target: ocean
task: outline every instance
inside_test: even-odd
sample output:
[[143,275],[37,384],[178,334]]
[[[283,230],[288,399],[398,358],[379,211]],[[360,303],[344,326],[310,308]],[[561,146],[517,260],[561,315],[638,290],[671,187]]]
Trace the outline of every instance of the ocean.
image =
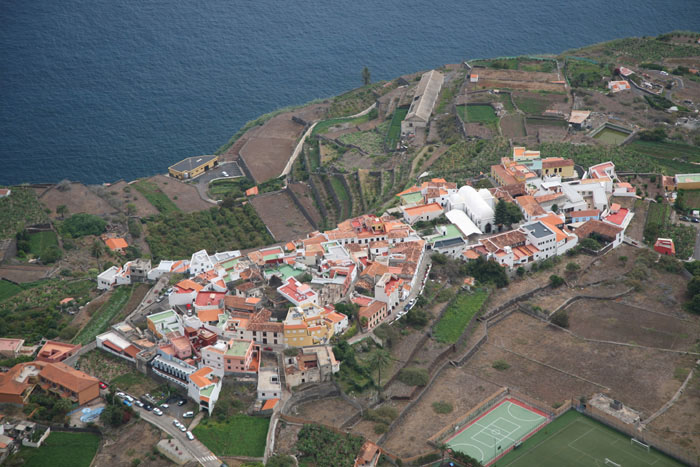
[[185,157],[214,152],[247,121],[277,108],[332,96],[361,85],[361,68],[369,66],[373,80],[388,79],[407,73],[468,59],[506,55],[554,53],[620,37],[654,35],[676,29],[700,30],[700,1],[692,0],[585,1],[538,0],[444,0],[437,2],[409,0],[355,1],[207,0],[197,2],[165,0],[3,0],[0,13],[0,185],[68,179],[92,184],[165,173],[169,165]]

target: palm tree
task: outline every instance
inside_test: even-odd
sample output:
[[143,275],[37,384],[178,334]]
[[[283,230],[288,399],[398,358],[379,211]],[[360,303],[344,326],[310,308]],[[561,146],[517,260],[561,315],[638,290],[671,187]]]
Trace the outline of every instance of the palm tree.
[[381,395],[381,369],[388,367],[392,359],[389,353],[385,349],[377,348],[369,357],[368,362],[369,366],[373,371],[375,368],[378,372],[378,384],[379,392]]
[[371,81],[371,73],[369,69],[365,66],[362,71],[362,76],[364,85],[369,85]]
[[67,215],[68,210],[67,206],[62,204],[62,205],[57,206],[56,211],[56,212],[61,218],[62,220],[64,217],[66,213]]

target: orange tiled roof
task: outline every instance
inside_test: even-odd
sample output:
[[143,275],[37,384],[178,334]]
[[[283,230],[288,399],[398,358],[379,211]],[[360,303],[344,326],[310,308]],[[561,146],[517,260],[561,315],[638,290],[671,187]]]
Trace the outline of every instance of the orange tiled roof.
[[124,249],[128,247],[128,245],[126,241],[122,238],[110,238],[105,241],[106,246],[111,250],[114,251],[120,249]]

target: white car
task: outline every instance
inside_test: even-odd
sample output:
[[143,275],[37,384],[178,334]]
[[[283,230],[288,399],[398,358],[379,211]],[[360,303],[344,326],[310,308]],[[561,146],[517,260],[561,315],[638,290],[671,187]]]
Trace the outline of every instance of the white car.
[[125,396],[126,395],[122,392],[117,392],[115,395],[118,397],[124,398]]
[[184,419],[185,418],[190,418],[194,417],[194,413],[193,411],[189,411],[187,412],[186,412],[182,415]]
[[142,403],[140,400],[136,400],[135,399],[134,404],[141,408],[144,407],[143,401]]
[[162,403],[164,404],[160,404],[160,407],[166,409],[170,408],[168,407],[170,406],[166,403]]
[[163,413],[160,409],[156,408],[154,408],[152,412],[158,416],[162,416],[163,414]]
[[179,428],[181,432],[186,432],[187,430],[187,429],[184,425],[180,424]]
[[186,431],[186,435],[189,440],[194,440],[194,436],[193,435],[190,431]]
[[222,174],[224,177],[228,177],[229,176],[227,172],[226,171],[222,171]]
[[133,403],[135,399],[131,396],[129,395],[125,395],[125,399],[128,400],[128,401]]

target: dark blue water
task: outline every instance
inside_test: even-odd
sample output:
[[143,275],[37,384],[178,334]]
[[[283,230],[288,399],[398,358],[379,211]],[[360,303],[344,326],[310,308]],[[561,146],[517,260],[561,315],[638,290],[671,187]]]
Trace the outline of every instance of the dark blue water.
[[367,64],[376,80],[471,58],[534,53],[553,53],[618,37],[652,35],[676,29],[700,29],[700,0],[585,1],[539,0],[443,0],[436,2],[408,0],[299,1],[263,0],[220,0],[200,1],[166,0],[1,0],[0,13],[0,184],[53,181],[65,178],[91,183],[128,179],[164,172],[169,164],[188,156],[213,152],[247,121],[274,109],[340,93],[361,84],[361,68]]

